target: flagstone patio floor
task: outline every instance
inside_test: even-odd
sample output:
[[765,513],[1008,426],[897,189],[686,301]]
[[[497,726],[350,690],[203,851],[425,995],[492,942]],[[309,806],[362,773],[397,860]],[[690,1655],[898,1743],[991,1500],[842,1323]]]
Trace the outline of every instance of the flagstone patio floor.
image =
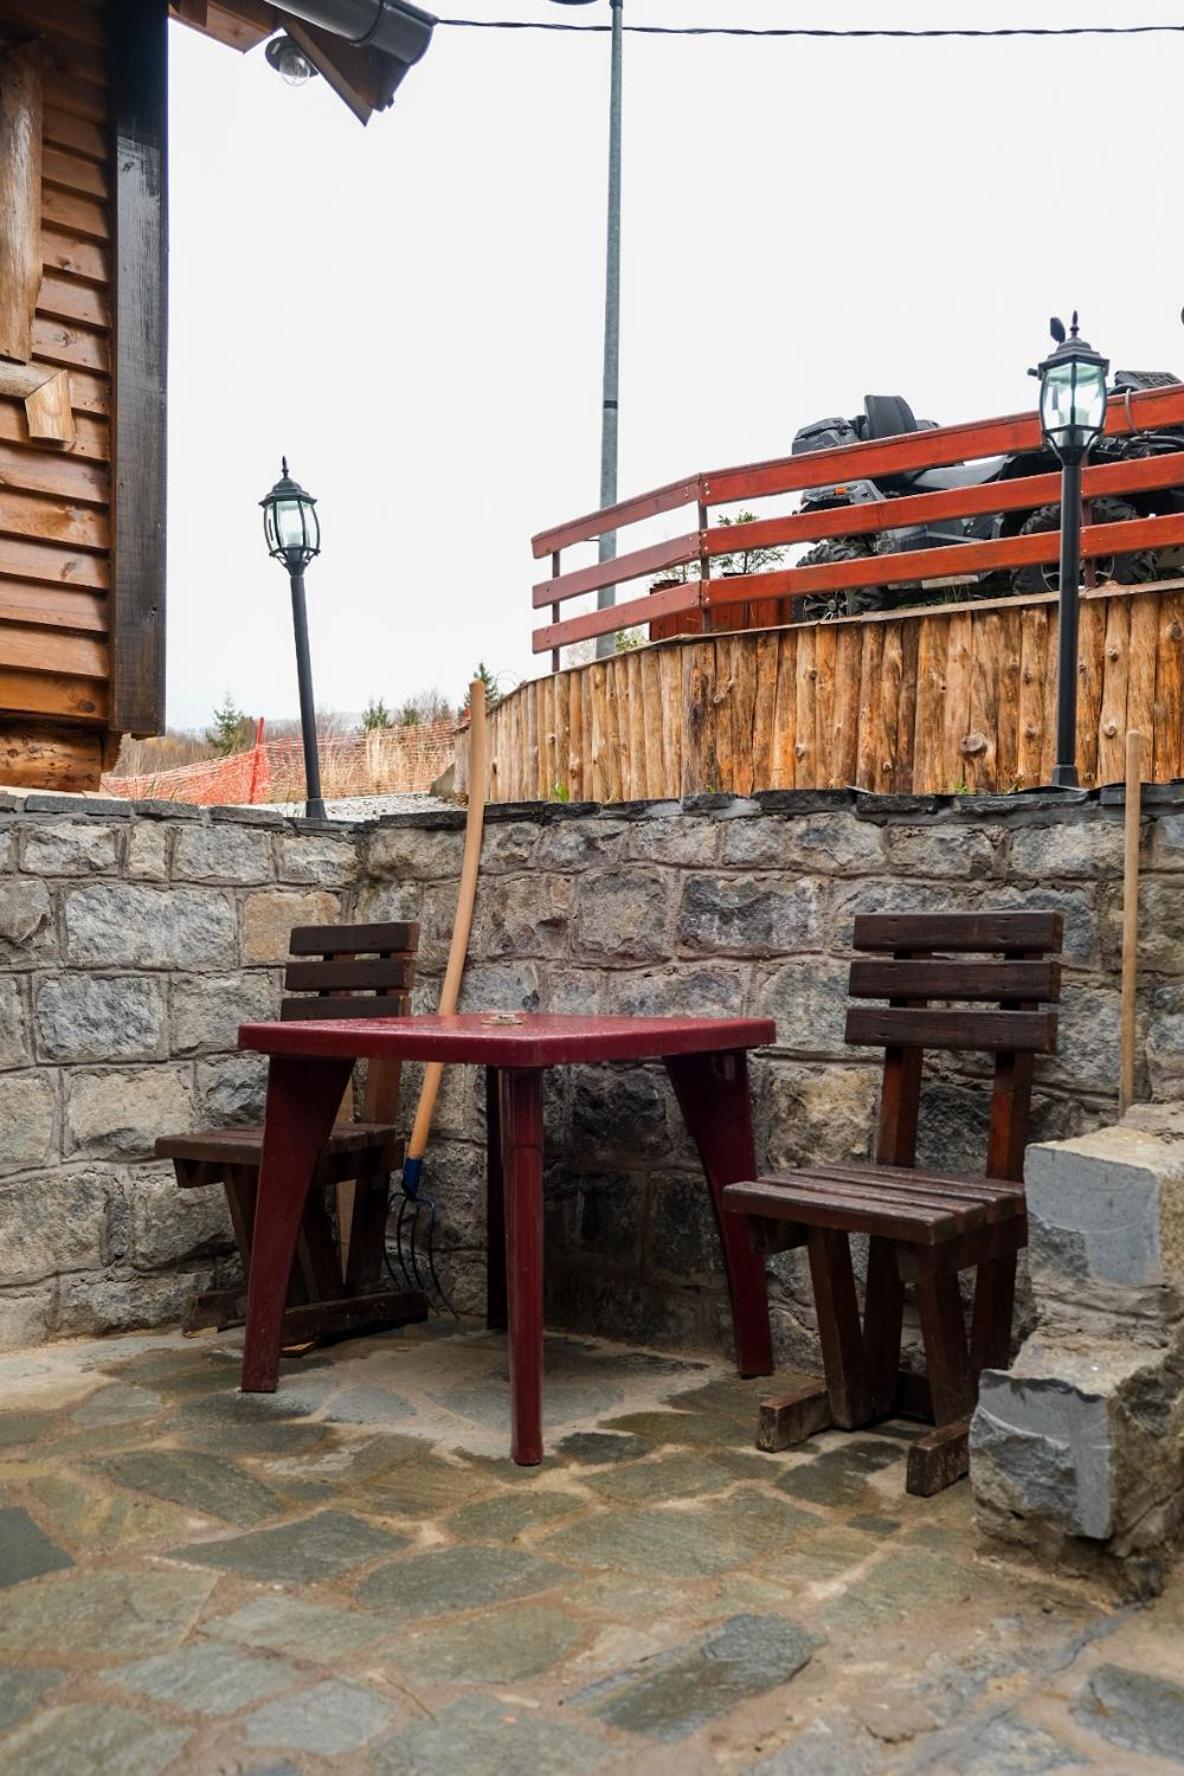
[[508,1400],[504,1340],[471,1323],[437,1322],[288,1360],[275,1397],[238,1394],[236,1337],[143,1334],[51,1346],[0,1358],[0,1776],[317,1776],[566,1776],[635,1771],[698,1776],[879,1776],[879,1772],[1163,1772],[1184,1766],[1184,1583],[1149,1608],[1123,1607],[1066,1578],[1044,1580],[977,1547],[966,1483],[928,1502],[904,1494],[905,1424],[874,1434],[828,1435],[789,1455],[763,1456],[752,1447],[756,1399],[770,1383],[739,1383],[723,1363],[567,1338],[547,1340],[546,1461],[521,1471],[507,1461]]

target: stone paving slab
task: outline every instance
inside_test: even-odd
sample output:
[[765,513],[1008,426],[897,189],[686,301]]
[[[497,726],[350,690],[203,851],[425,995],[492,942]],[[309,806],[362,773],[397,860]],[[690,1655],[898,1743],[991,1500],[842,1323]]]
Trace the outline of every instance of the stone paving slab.
[[709,1721],[727,1713],[748,1698],[787,1683],[809,1662],[821,1640],[789,1618],[751,1615],[733,1617],[708,1639],[643,1662],[639,1670],[614,1677],[571,1698],[573,1707],[586,1709],[610,1724],[666,1742],[682,1740]]
[[72,1558],[41,1530],[24,1509],[17,1507],[0,1508],[0,1590],[48,1573],[73,1566]]
[[154,1334],[54,1346],[0,1361],[0,1528],[10,1528],[0,1624],[0,1776],[539,1776],[894,1776],[1079,1771],[1145,1776],[1180,1770],[1184,1731],[1184,1578],[1150,1610],[1130,1611],[1060,1575],[1051,1581],[978,1548],[965,1485],[926,1502],[903,1491],[909,1425],[822,1437],[777,1457],[753,1450],[756,1400],[798,1378],[739,1383],[724,1364],[553,1336],[547,1343],[552,1412],[542,1468],[518,1470],[506,1458],[504,1339],[475,1326],[439,1322],[286,1361],[276,1396],[242,1396],[237,1389],[239,1338]]
[[306,1584],[338,1578],[355,1568],[392,1554],[407,1545],[407,1538],[379,1528],[347,1513],[329,1510],[293,1522],[216,1541],[197,1543],[171,1550],[173,1558],[206,1566],[213,1566],[275,1583]]

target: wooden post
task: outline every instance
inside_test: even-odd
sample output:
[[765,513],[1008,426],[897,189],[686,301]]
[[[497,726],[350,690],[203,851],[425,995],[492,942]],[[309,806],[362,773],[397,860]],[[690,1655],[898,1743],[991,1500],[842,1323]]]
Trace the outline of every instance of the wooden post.
[[32,326],[41,279],[42,123],[41,43],[32,40],[0,52],[0,356],[26,364],[32,355]]
[[1142,735],[1137,729],[1127,733],[1124,823],[1124,886],[1123,909],[1119,1112],[1124,1115],[1133,1101],[1135,1086],[1136,990],[1137,985],[1139,858],[1141,823]]

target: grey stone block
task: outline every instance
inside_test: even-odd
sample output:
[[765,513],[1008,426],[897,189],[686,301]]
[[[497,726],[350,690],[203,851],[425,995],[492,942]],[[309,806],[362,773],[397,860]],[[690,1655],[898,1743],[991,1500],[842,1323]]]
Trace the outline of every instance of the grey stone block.
[[730,1017],[745,1015],[748,1009],[750,971],[742,966],[704,963],[610,974],[605,987],[605,1010],[612,1015],[639,1016],[681,1016],[700,1015]]
[[128,836],[125,870],[129,880],[163,882],[168,879],[168,853],[170,829],[161,822],[137,820]]
[[326,833],[285,833],[278,839],[278,876],[284,882],[339,888],[350,884],[356,879],[358,866],[358,848],[355,838]]
[[777,1170],[811,1162],[858,1163],[869,1157],[879,1090],[879,1077],[876,1068],[856,1066],[806,1066],[775,1061],[767,1063],[768,1132],[763,1154],[758,1146],[758,1164]]
[[128,818],[131,814],[131,804],[123,799],[30,793],[25,799],[24,806],[26,814],[69,814],[99,819]]
[[138,1158],[151,1156],[157,1136],[189,1131],[194,1119],[192,1074],[189,1068],[155,1066],[129,1070],[71,1070],[66,1079],[64,1114],[64,1152],[119,1158]]
[[184,828],[177,834],[173,855],[173,877],[180,881],[223,883],[238,886],[259,884],[271,879],[273,872],[271,841],[268,833],[225,823],[216,825],[196,825]]
[[1054,882],[1066,877],[1113,876],[1122,873],[1123,831],[1121,822],[1104,816],[1099,811],[1097,815],[1020,828],[1012,833],[1010,847],[1011,868],[1015,874],[1045,882]]
[[1034,1278],[1072,1284],[1078,1299],[1091,1282],[1137,1286],[1184,1280],[1184,1142],[1172,1143],[1119,1125],[1066,1141],[1033,1145],[1027,1152],[1025,1170],[1030,1232],[1030,1255]]
[[[55,1141],[56,1095],[54,1077],[50,1072],[30,1071],[0,1074],[0,1174],[29,1171],[42,1166],[47,1162]],[[0,1239],[0,1254],[5,1251]]]
[[32,1062],[33,1057],[31,1051],[23,984],[18,976],[0,976],[0,1068],[26,1066]]
[[[571,823],[552,825],[544,828],[541,835],[534,833],[538,851],[534,856],[535,867],[545,870],[580,871],[614,862],[620,850],[622,836],[627,829],[623,823],[611,821],[577,824]],[[510,828],[511,833],[520,829]]]
[[[245,896],[242,909],[243,935],[242,957],[245,963],[277,963],[288,957],[291,931],[296,926],[333,924],[341,921],[341,897],[326,890],[256,889]],[[179,957],[179,964],[185,967],[186,957]]]
[[116,827],[85,820],[47,822],[32,826],[25,832],[22,850],[22,868],[27,873],[42,876],[86,876],[111,874],[119,863],[121,833]]
[[[0,1289],[0,1350],[23,1349],[46,1341],[54,1332],[56,1313],[56,1284],[51,1281],[39,1286]],[[3,1216],[2,1198],[0,1199],[0,1220]]]
[[481,866],[483,872],[506,872],[530,869],[534,864],[542,830],[537,822],[517,822],[503,825],[495,824],[483,838]]
[[23,1284],[41,1281],[57,1272],[93,1269],[102,1262],[111,1187],[110,1174],[102,1168],[87,1165],[49,1170],[0,1186],[0,1244],[5,1282]]
[[65,974],[43,978],[34,989],[34,1007],[39,1048],[44,1057],[56,1061],[149,1060],[163,1055],[167,1048],[167,1013],[165,981],[149,976]]
[[995,875],[1000,854],[999,834],[939,823],[927,828],[894,824],[885,829],[887,869],[896,874],[926,878],[943,877],[970,877],[980,880]]
[[197,821],[205,818],[205,810],[198,805],[182,803],[160,798],[147,798],[134,801],[129,805],[136,816],[151,819]]
[[246,1052],[198,1061],[196,1070],[197,1092],[197,1119],[200,1126],[220,1127],[228,1125],[258,1123],[263,1120],[267,1073],[267,1057],[259,1053]]
[[237,960],[237,932],[234,902],[225,892],[187,888],[167,890],[132,884],[95,884],[69,891],[65,903],[68,960],[74,965],[103,964],[126,966],[208,968],[226,967]]
[[[127,1173],[125,1191],[130,1210],[130,1258],[136,1270],[155,1270],[229,1253],[235,1245],[223,1186],[179,1189],[170,1164],[160,1167],[135,1167]],[[180,1132],[176,1129],[159,1129],[159,1133]]]
[[[484,1010],[509,1011],[535,1011],[539,1009],[541,996],[539,965],[533,962],[518,962],[508,958],[504,961],[478,962],[468,965],[463,978],[458,1008],[461,1012]],[[439,996],[437,990],[433,989],[432,1000]]]
[[614,964],[663,960],[669,955],[669,927],[671,912],[671,878],[663,871],[637,866],[628,866],[615,870],[591,870],[579,878],[577,911],[573,931],[573,951],[579,958]]
[[286,818],[279,810],[255,806],[218,805],[210,808],[209,817],[212,822],[224,822],[242,826],[266,827],[277,828],[284,824]]
[[761,973],[752,997],[753,1015],[776,1019],[778,1046],[806,1054],[845,1054],[844,1036],[848,1001],[847,984],[849,968],[841,961],[815,957],[801,957],[790,960],[771,973]]
[[200,1051],[225,1051],[235,1048],[241,1023],[272,1020],[278,1016],[281,997],[280,975],[272,970],[251,969],[224,976],[180,976],[172,982],[173,1051],[179,1054]]
[[55,959],[57,952],[57,937],[53,922],[50,894],[45,884],[35,879],[0,880],[0,959],[24,967]]
[[[483,879],[479,883],[473,918],[471,953],[478,959],[542,957],[566,952],[572,890],[568,878],[537,874]],[[425,898],[420,943],[426,964],[445,959],[456,915],[456,890],[452,883],[429,890]]]
[[853,820],[848,812],[805,815],[799,818],[782,820],[764,819],[730,823],[723,829],[721,863],[751,869],[773,868],[818,873],[868,874],[884,867],[884,837],[881,828],[869,822]]
[[720,830],[718,823],[708,818],[684,815],[675,804],[673,814],[637,822],[628,829],[625,854],[631,861],[678,865],[691,868],[707,868],[714,865],[718,857]]
[[[368,838],[366,870],[367,877],[424,880],[454,879],[458,877],[463,847],[463,835],[455,831],[424,829],[380,825]],[[531,829],[536,837],[538,829]]]
[[1177,1529],[1184,1506],[1184,1457],[1181,1452],[1184,1406],[1180,1385],[1181,1349],[1147,1349],[1124,1337],[1043,1339],[1040,1333],[1027,1341],[1010,1372],[984,1371],[971,1431],[971,1480],[982,1524],[998,1538],[1053,1548],[1068,1538],[1104,1543],[1120,1558],[1142,1555],[1163,1545]]
[[823,938],[821,885],[807,877],[790,882],[776,876],[718,875],[690,876],[684,881],[676,928],[676,940],[683,949],[696,953],[755,956],[820,948]]

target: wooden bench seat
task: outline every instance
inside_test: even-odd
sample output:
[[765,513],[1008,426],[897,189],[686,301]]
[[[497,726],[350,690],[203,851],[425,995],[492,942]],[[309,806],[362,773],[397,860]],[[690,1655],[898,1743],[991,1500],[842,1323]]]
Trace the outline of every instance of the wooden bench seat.
[[[765,1449],[785,1448],[830,1425],[858,1428],[898,1410],[923,1410],[937,1428],[910,1449],[908,1488],[927,1495],[966,1472],[968,1424],[982,1368],[1006,1366],[1009,1357],[1017,1256],[1028,1239],[1022,1172],[1029,1122],[1034,1055],[1056,1047],[1056,1014],[1037,1007],[1060,996],[1059,962],[1046,954],[1062,945],[1060,914],[1001,913],[938,915],[871,915],[855,919],[855,948],[890,952],[887,959],[855,961],[851,971],[851,996],[888,999],[885,1008],[851,1007],[846,1039],[855,1045],[884,1044],[886,1052],[876,1161],[857,1165],[822,1163],[728,1187],[724,1208],[747,1218],[753,1245],[766,1254],[804,1246],[809,1256],[827,1382],[762,1404],[758,1442]],[[995,1055],[985,1177],[915,1165],[923,1053],[924,1048],[987,1050]],[[915,1290],[928,1371],[925,1379],[901,1371],[901,1340],[906,1286]],[[852,1234],[869,1241],[862,1321],[850,1246]],[[967,1340],[958,1272],[976,1271],[972,1326]],[[1003,951],[1003,960],[969,961],[961,952]],[[963,1002],[954,1008],[921,1003],[940,998]]]

